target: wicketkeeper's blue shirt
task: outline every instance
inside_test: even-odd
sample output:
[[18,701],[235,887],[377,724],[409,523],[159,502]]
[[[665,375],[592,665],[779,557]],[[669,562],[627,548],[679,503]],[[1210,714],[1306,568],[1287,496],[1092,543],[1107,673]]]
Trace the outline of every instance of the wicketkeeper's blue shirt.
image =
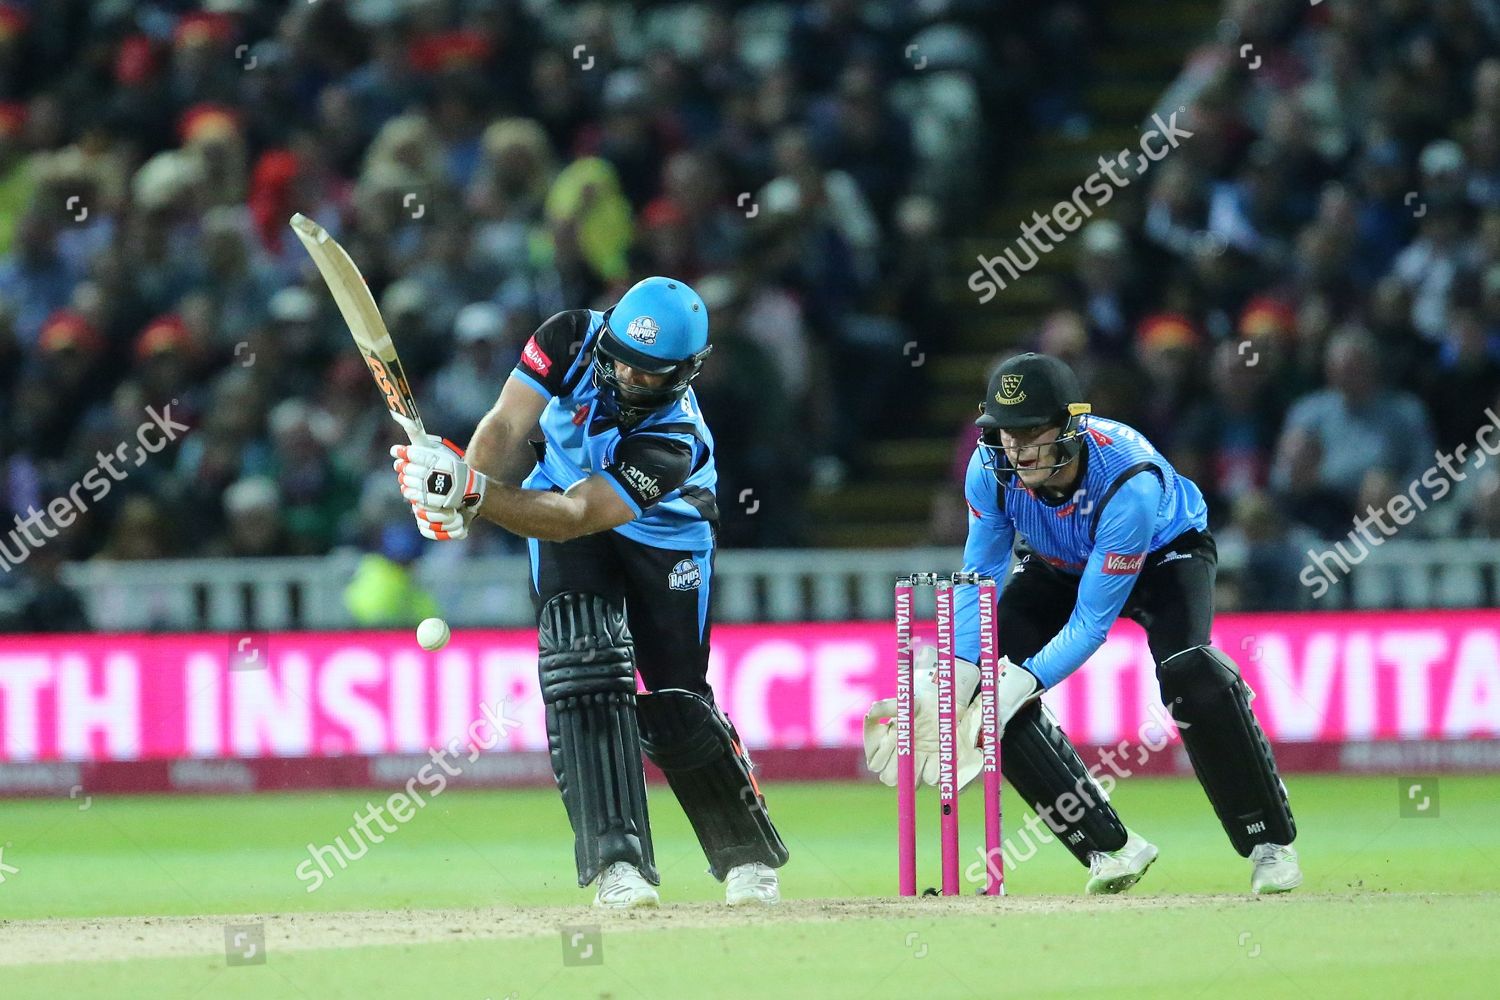
[[[1049,689],[1080,667],[1101,645],[1132,590],[1147,555],[1190,529],[1206,530],[1206,505],[1198,486],[1178,473],[1140,432],[1118,421],[1091,416],[1083,418],[1082,474],[1071,496],[1050,501],[1024,488],[1002,486],[976,449],[967,468],[965,491],[970,511],[964,570],[994,577],[1003,587],[1018,532],[1033,554],[1059,571],[1079,577],[1078,598],[1066,626],[1038,652],[1022,664]],[[978,661],[977,587],[956,587],[956,653],[971,662]],[[1002,459],[1002,475],[1010,472]]]

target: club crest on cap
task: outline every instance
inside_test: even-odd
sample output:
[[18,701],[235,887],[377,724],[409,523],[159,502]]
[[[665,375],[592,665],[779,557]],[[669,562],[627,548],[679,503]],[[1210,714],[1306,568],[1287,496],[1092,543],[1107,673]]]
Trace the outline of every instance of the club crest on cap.
[[628,324],[626,332],[629,337],[643,344],[650,345],[655,344],[660,327],[650,316],[641,316],[634,319]]
[[997,402],[1003,405],[1012,405],[1022,402],[1027,396],[1020,389],[1023,376],[1019,374],[1006,374],[1001,376],[1001,387],[995,398]]

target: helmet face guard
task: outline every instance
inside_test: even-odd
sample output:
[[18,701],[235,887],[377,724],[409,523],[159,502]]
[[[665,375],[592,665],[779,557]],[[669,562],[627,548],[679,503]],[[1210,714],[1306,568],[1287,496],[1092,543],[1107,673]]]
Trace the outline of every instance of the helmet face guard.
[[[1036,486],[1043,487],[1077,457],[1083,446],[1081,435],[1086,428],[1086,420],[1091,408],[1087,403],[1068,404],[1067,411],[1052,418],[1062,426],[1057,436],[1049,440],[1026,444],[1026,448],[1044,448],[1049,445],[1056,445],[1055,460],[1052,464],[1031,466],[1029,471],[1049,471],[1048,478]],[[991,472],[1002,487],[1009,489],[1034,489],[1024,483],[1006,455],[1000,437],[1001,427],[987,426],[980,429],[978,444],[983,466]],[[1004,429],[1021,430],[1037,426],[1045,426],[1045,423],[1028,422]]]
[[[712,344],[683,360],[667,361],[653,357],[632,347],[612,332],[607,314],[593,348],[592,380],[607,408],[624,424],[633,424],[657,409],[674,404],[683,398],[694,379],[700,374],[704,360],[712,350]],[[628,384],[620,380],[615,370],[616,360],[638,371],[667,377],[662,385],[653,387]]]

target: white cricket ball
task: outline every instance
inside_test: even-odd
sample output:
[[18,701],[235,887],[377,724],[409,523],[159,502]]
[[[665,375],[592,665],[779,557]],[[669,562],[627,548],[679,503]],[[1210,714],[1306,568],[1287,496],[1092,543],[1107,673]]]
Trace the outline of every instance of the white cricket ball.
[[430,617],[420,622],[416,630],[417,640],[420,646],[426,651],[435,651],[444,647],[448,642],[451,636],[450,626],[442,618]]

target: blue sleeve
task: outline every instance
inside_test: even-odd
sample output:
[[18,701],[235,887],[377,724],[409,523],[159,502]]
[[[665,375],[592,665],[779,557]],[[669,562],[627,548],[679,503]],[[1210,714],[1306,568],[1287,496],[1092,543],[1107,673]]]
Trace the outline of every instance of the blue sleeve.
[[1049,690],[1079,668],[1101,646],[1136,582],[1151,542],[1156,513],[1164,492],[1158,478],[1149,472],[1140,472],[1125,482],[1101,511],[1094,546],[1081,577],[1077,600],[1066,625],[1035,655],[1022,664]]
[[[997,484],[993,474],[985,468],[976,452],[970,462],[965,480],[965,498],[969,508],[968,530],[963,569],[991,577],[1003,586],[1010,562],[1015,531],[1013,522],[999,504]],[[979,655],[978,616],[978,587],[963,586],[955,589],[955,653],[959,657],[977,664]]]
[[529,387],[544,399],[550,401],[553,397],[549,389],[530,373],[517,369],[511,373],[510,377]]

